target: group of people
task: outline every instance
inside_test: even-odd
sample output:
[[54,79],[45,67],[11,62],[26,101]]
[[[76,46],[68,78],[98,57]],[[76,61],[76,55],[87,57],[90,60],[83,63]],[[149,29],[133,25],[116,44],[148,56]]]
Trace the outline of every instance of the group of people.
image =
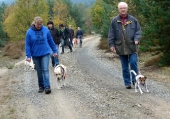
[[[58,64],[59,62],[57,56],[58,58],[58,50],[60,42],[60,38],[63,40],[61,41],[62,47],[62,55],[64,52],[64,47],[66,44],[69,48],[71,53],[72,51],[72,41],[74,37],[74,31],[71,27],[67,28],[62,24],[59,25],[60,30],[54,28],[54,25],[52,21],[49,21],[47,24],[48,28],[43,25],[43,21],[41,17],[35,17],[35,18],[31,26],[28,30],[26,34],[25,51],[26,51],[27,61],[30,61],[32,56],[32,58],[34,63],[35,64],[38,78],[39,91],[37,92],[42,93],[45,89],[45,93],[47,94],[51,93],[50,83],[49,78],[49,65],[50,55],[51,53],[52,61],[52,65],[54,66]],[[124,2],[120,2],[118,5],[118,9],[119,13],[116,17],[115,16],[111,22],[111,23],[108,35],[108,41],[110,48],[112,52],[116,51],[116,52],[119,56],[121,63],[122,67],[122,71],[124,82],[125,85],[127,89],[131,89],[131,82],[133,85],[135,81],[135,77],[132,73],[132,82],[131,80],[130,69],[133,70],[138,73],[138,63],[137,46],[141,37],[141,29],[137,19],[127,13],[128,9],[128,5]],[[82,38],[83,34],[79,26],[76,36],[77,38],[82,39]],[[81,39],[80,44],[81,45],[82,45],[82,41]]]

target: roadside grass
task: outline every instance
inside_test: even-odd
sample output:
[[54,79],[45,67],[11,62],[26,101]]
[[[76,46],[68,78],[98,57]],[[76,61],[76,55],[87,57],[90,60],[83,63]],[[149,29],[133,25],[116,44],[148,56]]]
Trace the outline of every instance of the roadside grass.
[[[17,83],[17,82],[12,79],[14,78],[9,76],[11,75],[6,75],[4,76],[0,76],[0,108],[0,119],[16,119],[15,116],[16,118],[15,111],[16,113],[15,107],[13,107],[10,103],[11,100],[13,95],[12,94],[12,90],[10,85]],[[0,68],[7,68],[9,71],[14,68],[16,62],[20,61],[21,60],[25,57],[23,53],[24,51],[24,45],[25,45],[24,41],[20,41],[16,42],[11,42],[5,45],[6,46],[2,48],[1,46],[0,51]]]
[[1,106],[0,111],[0,119],[15,119],[14,116],[15,118],[14,114],[15,116],[15,111],[14,106],[13,108],[10,104],[10,102],[12,98],[11,90],[12,91],[9,86],[10,84],[10,79],[7,75],[7,77],[1,77],[0,80],[0,96],[1,94],[0,99],[0,108]]
[[24,48],[25,42],[23,41],[19,41],[15,42],[11,42],[5,45],[5,47],[1,48],[0,49],[1,53],[0,51],[0,67],[5,67],[9,69],[13,69],[15,65],[15,63],[21,60],[23,60],[24,56],[25,58],[24,53]]

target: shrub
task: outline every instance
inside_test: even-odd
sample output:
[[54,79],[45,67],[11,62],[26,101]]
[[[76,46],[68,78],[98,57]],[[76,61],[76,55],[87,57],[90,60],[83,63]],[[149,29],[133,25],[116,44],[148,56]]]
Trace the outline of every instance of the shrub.
[[106,39],[101,39],[99,44],[98,47],[99,49],[106,50],[106,52],[109,52],[110,50],[110,48],[108,44],[108,40],[105,38]]
[[148,67],[154,65],[155,65],[159,62],[160,58],[160,54],[159,56],[153,58],[147,61],[146,62],[144,65],[144,67]]
[[24,41],[19,41],[17,42],[11,42],[9,43],[5,46],[3,56],[8,56],[13,59],[18,59],[22,56],[24,49],[24,45],[25,45]]

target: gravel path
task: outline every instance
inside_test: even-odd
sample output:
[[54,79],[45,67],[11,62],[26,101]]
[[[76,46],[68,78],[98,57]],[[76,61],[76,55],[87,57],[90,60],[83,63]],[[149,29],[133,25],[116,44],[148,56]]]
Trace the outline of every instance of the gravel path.
[[53,73],[53,69],[54,68],[50,67],[50,75],[52,91],[51,95],[39,94],[36,92],[38,91],[36,73],[31,71],[23,71],[23,65],[17,66],[13,72],[15,75],[13,78],[14,83],[10,86],[14,88],[13,89],[13,97],[11,101],[11,105],[15,108],[15,114],[17,119],[84,119],[170,119],[170,89],[162,83],[158,82],[148,78],[148,87],[151,93],[145,93],[141,95],[139,92],[135,93],[134,89],[128,90],[124,88],[121,72],[120,63],[118,59],[114,58],[111,60],[108,59],[106,53],[97,49],[96,47],[99,42],[99,36],[87,37],[89,38],[84,39],[83,46],[82,48],[74,48],[74,52],[60,55],[60,59],[61,63],[67,66],[67,85],[62,89],[58,91],[55,77]]

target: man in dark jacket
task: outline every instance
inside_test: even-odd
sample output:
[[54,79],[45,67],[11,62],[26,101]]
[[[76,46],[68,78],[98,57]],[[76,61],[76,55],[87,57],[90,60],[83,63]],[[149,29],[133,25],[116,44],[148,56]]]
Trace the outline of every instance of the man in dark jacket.
[[80,48],[81,46],[82,48],[82,43],[83,33],[81,29],[80,28],[79,26],[78,29],[76,33],[76,37],[79,41]]
[[70,32],[68,28],[64,27],[64,25],[62,24],[59,25],[60,29],[60,36],[62,40],[62,50],[61,54],[65,53],[64,52],[64,46],[68,45],[67,46],[69,47],[70,51],[71,52],[72,52],[72,48],[70,42],[69,43],[70,36]]
[[70,35],[70,42],[73,48],[73,42],[74,34],[74,30],[73,30],[71,25],[69,25]]
[[[122,66],[122,71],[123,75],[124,83],[127,89],[131,89],[131,84],[130,73],[129,64],[132,71],[133,69],[138,75],[138,59],[137,50],[137,46],[141,37],[141,29],[139,24],[137,20],[132,16],[128,14],[127,15],[128,7],[127,3],[123,2],[120,2],[118,5],[119,15],[114,18],[113,19],[111,23],[109,32],[108,36],[108,40],[111,51],[114,52],[116,49],[116,53],[119,55]],[[135,77],[133,73],[132,76],[132,82],[134,86],[135,81]]]
[[[50,33],[51,33],[52,37],[53,38],[54,42],[56,44],[57,51],[59,49],[59,44],[60,44],[60,36],[59,36],[59,32],[58,29],[54,28],[54,25],[52,21],[49,21],[47,22],[48,29],[50,30]],[[52,60],[52,66],[54,67],[54,66],[57,66],[59,64],[59,60],[58,57],[54,57],[51,55],[51,60]],[[51,53],[51,54],[53,54]],[[58,54],[58,53],[57,53]],[[59,55],[58,56],[59,56]]]

